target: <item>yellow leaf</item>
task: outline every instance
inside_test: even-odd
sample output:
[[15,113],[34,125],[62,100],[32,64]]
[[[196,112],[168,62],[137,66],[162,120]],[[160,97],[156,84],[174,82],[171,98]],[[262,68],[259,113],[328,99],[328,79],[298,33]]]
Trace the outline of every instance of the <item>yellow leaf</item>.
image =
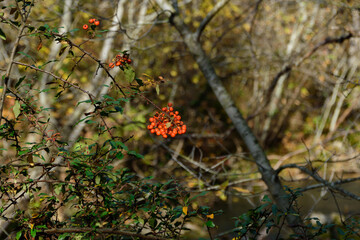
[[187,215],[188,207],[186,206],[184,206],[183,209],[182,209],[184,214]]
[[232,187],[233,189],[239,192],[244,193],[252,193],[248,190],[243,188],[237,187]]
[[245,30],[245,31],[249,32],[251,28],[251,25],[249,23],[245,23],[244,22],[243,27]]
[[208,215],[205,216],[210,219],[214,219],[214,214],[210,214]]

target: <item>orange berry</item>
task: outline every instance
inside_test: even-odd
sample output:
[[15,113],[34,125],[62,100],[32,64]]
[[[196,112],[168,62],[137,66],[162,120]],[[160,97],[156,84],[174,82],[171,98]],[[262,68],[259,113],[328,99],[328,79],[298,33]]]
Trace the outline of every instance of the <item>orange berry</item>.
[[119,66],[123,64],[119,61],[118,61],[114,64],[117,66]]
[[155,120],[155,119],[151,117],[149,120],[150,122],[154,122]]
[[175,115],[178,115],[180,113],[177,111],[175,111]]
[[168,103],[168,107],[172,107],[174,105],[172,103]]
[[99,21],[95,21],[94,23],[97,27],[100,23]]
[[88,29],[88,25],[86,24],[84,24],[83,27],[84,30],[87,30]]
[[161,135],[164,137],[162,138],[167,138],[167,135],[165,134]]
[[114,68],[115,64],[112,62],[110,63],[109,64],[109,68]]
[[131,64],[132,60],[131,59],[127,59],[127,63],[130,64]]
[[163,107],[162,110],[163,111],[165,112],[167,109],[168,108]]
[[168,109],[172,112],[174,110],[173,107],[171,107]]
[[170,136],[174,138],[176,135],[175,133],[171,133]]
[[155,133],[156,130],[155,129],[151,129],[150,131],[152,134]]
[[94,23],[95,19],[89,19],[89,23]]

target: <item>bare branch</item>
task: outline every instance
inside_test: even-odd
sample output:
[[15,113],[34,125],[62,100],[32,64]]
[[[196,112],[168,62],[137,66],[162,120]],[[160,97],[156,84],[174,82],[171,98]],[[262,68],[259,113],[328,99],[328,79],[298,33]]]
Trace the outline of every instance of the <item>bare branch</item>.
[[289,73],[294,69],[292,68],[297,67],[301,65],[304,61],[310,57],[320,48],[326,45],[338,43],[339,44],[343,43],[346,40],[350,39],[355,36],[351,33],[347,33],[347,34],[337,37],[331,38],[333,37],[327,37],[326,39],[319,43],[308,52],[301,58],[296,61],[291,62],[285,65],[275,76],[272,80],[266,94],[265,100],[261,107],[260,107],[254,113],[247,117],[246,121],[250,120],[258,115],[270,102],[269,100],[281,76],[285,74]]
[[45,70],[35,67],[35,66],[20,62],[14,61],[13,63],[31,68],[37,71],[39,71],[50,75],[56,79],[57,79],[85,93],[88,95],[89,95],[90,99],[94,99],[96,97],[93,95],[89,92],[74,84],[64,79],[63,78],[56,75],[51,72],[49,72]]
[[[352,182],[359,181],[360,179],[360,177],[356,177],[358,178],[352,178],[344,179],[332,182],[333,185],[337,185],[344,184]],[[298,191],[303,192],[314,189],[324,187],[325,185],[321,183],[322,184],[316,184],[305,187],[304,187]]]
[[206,26],[215,16],[230,0],[220,0],[220,1],[216,3],[216,4],[205,17],[200,24],[197,30],[196,31],[195,36],[197,41],[199,41],[202,33]]
[[289,168],[296,168],[307,174],[313,178],[315,180],[323,184],[323,186],[325,186],[333,190],[335,190],[339,192],[345,196],[349,197],[358,201],[360,201],[360,196],[354,194],[337,186],[333,182],[329,182],[322,178],[317,174],[317,172],[309,170],[309,169],[303,166],[300,166],[296,164],[286,164],[288,165],[284,165],[278,168],[275,172],[277,175],[283,170]]
[[[166,240],[167,238],[152,236],[135,233],[127,231],[118,230],[111,228],[97,228],[95,231],[98,233],[107,234],[115,234],[119,236],[124,236],[137,237],[141,239],[158,240]],[[93,232],[94,230],[93,228],[65,228],[57,229],[59,228],[54,228],[52,229],[47,229],[42,231],[43,233],[50,234],[74,233],[82,233]]]

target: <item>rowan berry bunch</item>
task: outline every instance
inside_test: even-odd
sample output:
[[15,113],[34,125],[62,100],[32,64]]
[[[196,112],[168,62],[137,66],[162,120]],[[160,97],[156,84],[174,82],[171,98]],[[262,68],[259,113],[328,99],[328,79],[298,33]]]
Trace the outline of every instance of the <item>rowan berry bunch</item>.
[[185,124],[181,120],[181,116],[180,116],[178,111],[174,111],[173,105],[172,103],[168,103],[167,107],[163,107],[161,112],[156,112],[154,116],[149,118],[150,123],[147,127],[148,131],[149,129],[151,133],[158,135],[162,135],[163,138],[167,138],[169,134],[170,137],[174,137],[178,134],[183,134],[186,132],[187,128]]
[[129,54],[125,53],[121,56],[120,54],[116,55],[116,56],[113,60],[113,61],[109,63],[109,68],[114,68],[116,66],[122,67],[123,66],[126,64],[131,64],[132,62],[133,61],[129,58]]
[[[89,19],[89,23],[93,25],[91,25],[91,29],[93,29],[93,31],[96,27],[97,26],[100,24],[100,21],[95,19],[96,18],[91,18],[93,19]],[[85,24],[83,26],[84,31],[85,29],[86,31],[89,27],[89,25]]]

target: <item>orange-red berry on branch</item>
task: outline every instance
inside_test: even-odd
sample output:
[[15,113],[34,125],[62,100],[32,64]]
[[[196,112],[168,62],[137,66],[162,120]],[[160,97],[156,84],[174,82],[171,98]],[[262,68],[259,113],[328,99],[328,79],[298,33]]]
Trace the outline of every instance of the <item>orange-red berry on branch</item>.
[[109,64],[109,68],[114,68],[115,64],[112,62],[110,63]]
[[86,24],[84,24],[83,27],[84,30],[86,30],[90,27]]
[[174,137],[178,134],[182,134],[186,132],[187,129],[183,122],[184,121],[180,121],[181,117],[178,111],[174,112],[173,104],[172,103],[168,103],[167,107],[163,107],[160,112],[156,112],[154,116],[149,118],[150,123],[147,127],[147,129],[151,131],[149,132],[158,135],[162,135],[163,139],[169,137],[167,136]]
[[89,19],[89,23],[91,23],[91,24],[95,22],[95,19]]
[[97,27],[100,23],[98,20],[94,22],[94,23]]

